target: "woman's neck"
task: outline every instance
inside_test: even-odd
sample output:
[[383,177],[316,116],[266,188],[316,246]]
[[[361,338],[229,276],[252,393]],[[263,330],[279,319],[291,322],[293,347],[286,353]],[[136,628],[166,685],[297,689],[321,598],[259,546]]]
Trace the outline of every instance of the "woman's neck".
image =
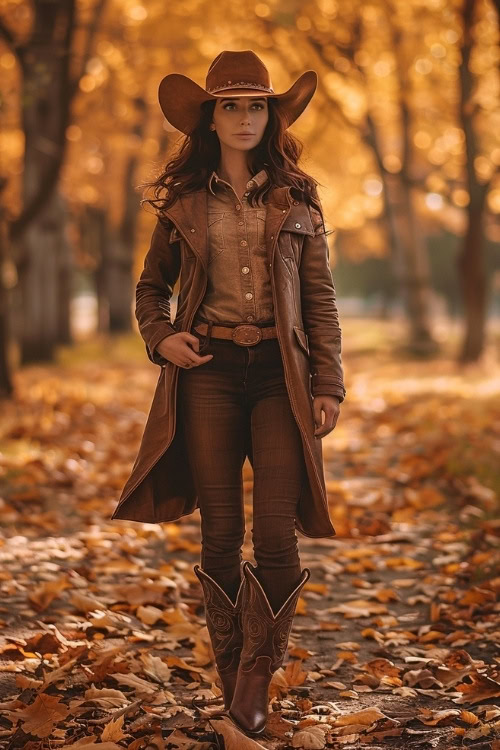
[[249,168],[245,152],[238,151],[230,154],[222,154],[217,171],[219,177],[231,185],[239,196],[245,192],[247,183],[251,179],[252,174]]

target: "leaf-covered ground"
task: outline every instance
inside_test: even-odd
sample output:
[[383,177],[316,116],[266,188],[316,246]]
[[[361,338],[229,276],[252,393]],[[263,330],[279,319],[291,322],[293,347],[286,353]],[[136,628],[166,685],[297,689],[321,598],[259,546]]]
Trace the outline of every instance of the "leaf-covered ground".
[[[500,368],[489,353],[484,364],[462,371],[449,356],[422,363],[393,348],[397,332],[390,326],[349,321],[343,326],[347,396],[336,429],[323,442],[331,515],[338,535],[333,539],[310,539],[299,534],[302,563],[313,571],[299,602],[284,667],[275,674],[271,687],[272,705],[266,733],[257,743],[237,731],[223,713],[204,616],[201,588],[192,566],[199,561],[199,511],[175,524],[152,525],[110,520],[118,495],[132,467],[158,374],[135,337],[109,344],[103,341],[62,352],[57,365],[24,368],[15,374],[15,400],[2,404],[0,445],[0,747],[33,750],[68,747],[135,750],[265,748],[443,748],[466,747],[500,749],[500,517]],[[252,472],[248,460],[244,468],[247,533],[243,556],[253,561],[250,535]]]

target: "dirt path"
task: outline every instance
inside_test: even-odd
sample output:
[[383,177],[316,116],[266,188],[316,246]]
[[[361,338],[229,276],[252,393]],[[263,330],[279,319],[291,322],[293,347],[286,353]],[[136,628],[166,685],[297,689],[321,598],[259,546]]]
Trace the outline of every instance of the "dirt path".
[[[273,710],[261,744],[269,748],[448,748],[457,747],[500,748],[500,663],[498,472],[500,445],[499,373],[457,375],[451,362],[405,363],[359,355],[351,358],[348,393],[336,431],[324,441],[325,471],[336,538],[315,540],[299,535],[302,562],[313,572],[299,603],[285,664],[272,682]],[[177,524],[143,525],[108,520],[133,459],[156,380],[155,367],[95,363],[55,368],[31,368],[18,373],[16,401],[6,406],[0,441],[1,534],[0,539],[0,747],[39,750],[101,740],[95,748],[157,748],[255,745],[220,718],[220,702],[207,703],[200,711],[191,706],[191,697],[214,698],[218,695],[198,580],[191,569],[199,554],[199,513]],[[244,468],[247,533],[243,556],[253,561],[250,538],[252,473],[248,461]]]

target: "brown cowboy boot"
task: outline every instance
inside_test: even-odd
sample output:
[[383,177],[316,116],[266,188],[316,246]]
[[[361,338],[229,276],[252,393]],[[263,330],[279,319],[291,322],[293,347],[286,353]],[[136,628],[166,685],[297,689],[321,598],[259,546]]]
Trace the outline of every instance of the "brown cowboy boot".
[[264,731],[268,714],[268,690],[273,674],[283,663],[298,599],[304,585],[310,576],[310,571],[307,567],[302,571],[299,582],[275,615],[264,590],[254,573],[255,568],[247,560],[242,565],[244,578],[246,582],[243,593],[242,612],[243,644],[234,695],[228,714],[238,727],[251,735],[258,735]]
[[206,622],[214,653],[216,666],[221,681],[225,709],[229,708],[233,697],[243,640],[240,617],[244,584],[243,576],[234,605],[228,595],[216,581],[198,565],[194,564],[194,571],[201,583],[204,595]]

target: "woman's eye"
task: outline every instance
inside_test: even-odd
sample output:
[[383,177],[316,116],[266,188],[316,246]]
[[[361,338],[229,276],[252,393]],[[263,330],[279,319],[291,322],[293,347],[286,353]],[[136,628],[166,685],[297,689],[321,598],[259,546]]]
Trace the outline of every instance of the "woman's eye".
[[[227,103],[223,105],[223,108],[226,109],[229,107],[233,107],[236,105],[233,103]],[[257,107],[261,109],[264,109],[264,105],[260,103],[256,103],[251,106],[253,107]]]

